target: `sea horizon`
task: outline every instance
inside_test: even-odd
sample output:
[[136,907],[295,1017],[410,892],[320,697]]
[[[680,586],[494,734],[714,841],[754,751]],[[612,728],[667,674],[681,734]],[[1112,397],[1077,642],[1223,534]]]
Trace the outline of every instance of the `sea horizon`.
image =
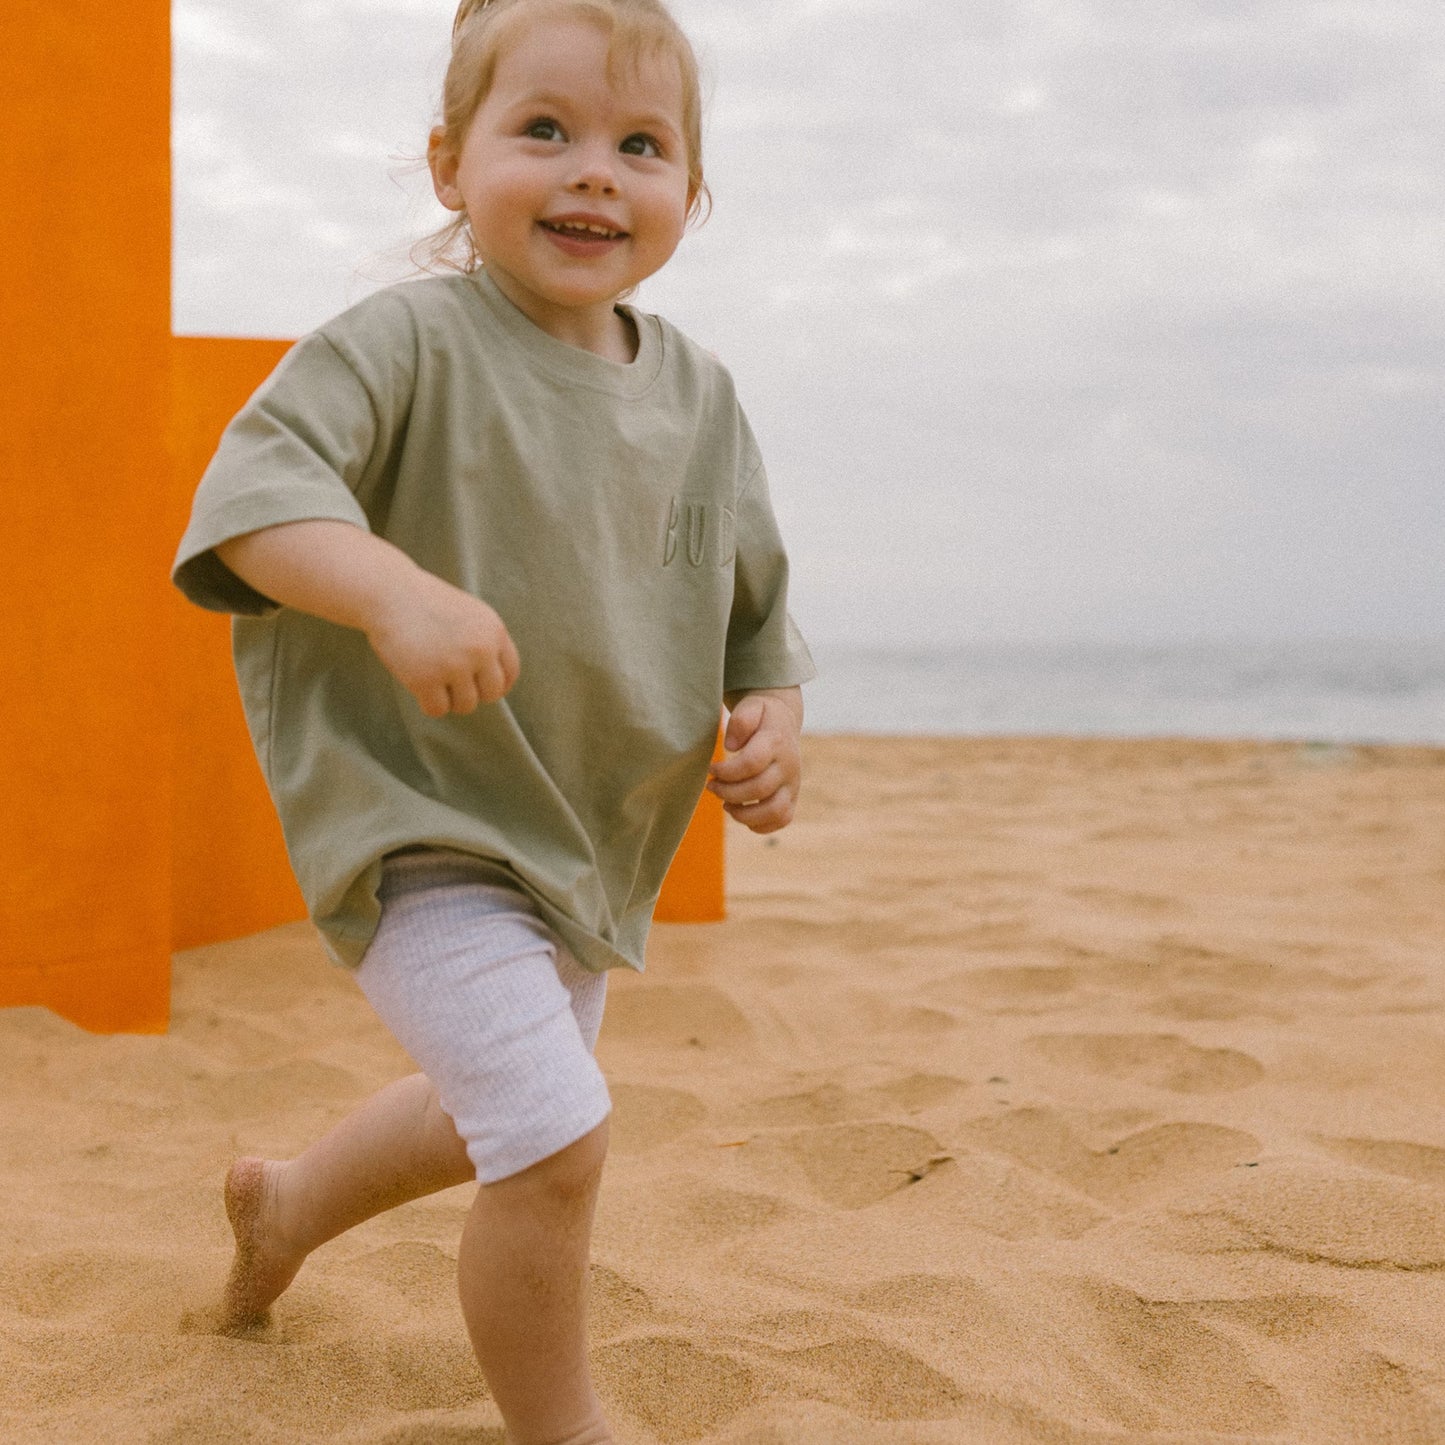
[[1445,640],[1440,638],[1265,641],[1201,640],[1175,643],[975,641],[928,646],[813,646],[820,677],[805,687],[808,732],[919,735],[1058,735],[1131,738],[1180,737],[1445,746]]

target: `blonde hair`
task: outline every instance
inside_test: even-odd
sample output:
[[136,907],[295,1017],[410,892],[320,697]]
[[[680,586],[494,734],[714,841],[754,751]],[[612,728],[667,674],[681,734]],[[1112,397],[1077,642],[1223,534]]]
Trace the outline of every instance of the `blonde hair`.
[[[689,40],[661,0],[461,0],[453,25],[451,56],[443,83],[438,143],[459,154],[475,113],[489,94],[505,42],[531,12],[570,13],[599,21],[610,35],[609,66],[620,57],[629,62],[657,56],[675,59],[681,75],[683,98],[683,133],[688,162],[689,223],[704,219],[712,201],[703,175],[701,133],[701,86],[698,63]],[[438,267],[470,273],[481,264],[463,211],[442,228],[419,241],[410,252],[417,265],[427,272]]]

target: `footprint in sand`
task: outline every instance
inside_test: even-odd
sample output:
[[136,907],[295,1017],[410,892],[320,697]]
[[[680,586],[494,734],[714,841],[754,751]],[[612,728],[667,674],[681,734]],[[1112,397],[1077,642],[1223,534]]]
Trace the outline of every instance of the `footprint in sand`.
[[227,1122],[272,1115],[294,1107],[297,1100],[302,1099],[316,1105],[352,1102],[366,1094],[366,1086],[358,1076],[346,1070],[309,1059],[297,1059],[267,1068],[219,1074],[196,1082],[193,1086],[200,1102],[214,1118]]
[[1292,1023],[1297,1015],[1289,1010],[1264,1004],[1258,1000],[1224,991],[1194,988],[1187,988],[1165,993],[1148,1005],[1147,1011],[1157,1017],[1181,1023],[1233,1022],[1243,1020],[1267,1020],[1277,1023]]
[[1082,986],[1083,978],[1079,970],[1068,966],[999,965],[972,969],[951,975],[929,986],[926,994],[942,1003],[969,1008],[984,1008],[993,1013],[1041,1013],[1054,1008]]
[[704,1187],[689,1195],[682,1206],[689,1239],[698,1244],[712,1244],[762,1229],[788,1216],[792,1211],[784,1200],[774,1195],[744,1192],[725,1188]]
[[823,1345],[780,1352],[779,1365],[796,1376],[793,1389],[802,1396],[843,1407],[869,1420],[890,1421],[947,1419],[955,1416],[967,1398],[954,1381],[912,1354],[875,1339],[852,1336]]
[[1228,1048],[1202,1048],[1172,1034],[1058,1034],[1034,1036],[1025,1042],[1053,1066],[1144,1084],[1178,1093],[1201,1094],[1238,1090],[1257,1082],[1266,1074],[1262,1065],[1250,1055]]
[[856,1095],[838,1084],[826,1083],[813,1089],[763,1099],[749,1107],[744,1116],[749,1122],[768,1127],[781,1127],[834,1124],[857,1117],[859,1104]]
[[933,1037],[954,1033],[961,1025],[962,1015],[948,1009],[908,1002],[880,987],[847,989],[838,999],[849,1004],[849,1013],[843,1026],[857,1036],[878,1039],[893,1035],[905,1037],[908,1048],[918,1048],[920,1036]]
[[615,1039],[677,1049],[735,1049],[752,1041],[753,1029],[736,1005],[720,990],[704,984],[658,984],[640,981],[613,989],[609,997],[603,1040]]
[[859,1327],[856,1317],[836,1310],[818,1307],[788,1309],[749,1318],[740,1331],[740,1338],[745,1339],[749,1350],[761,1346],[761,1352],[771,1358],[781,1358],[786,1352],[831,1343],[854,1332]]
[[1424,1370],[1374,1350],[1355,1357],[1326,1382],[1323,1416],[1334,1438],[1361,1441],[1437,1442],[1445,1438],[1445,1410],[1438,1401],[1438,1384],[1433,1370]]
[[1260,1142],[1249,1133],[1204,1123],[1174,1121],[1132,1133],[1097,1151],[1086,1147],[1055,1111],[1044,1108],[1021,1108],[1001,1116],[978,1118],[965,1126],[964,1135],[973,1143],[1015,1159],[1113,1207],[1126,1209],[1149,1199],[1167,1195],[1208,1176],[1224,1173],[1257,1156]]
[[443,1301],[450,1307],[456,1295],[457,1259],[432,1243],[419,1240],[404,1240],[363,1254],[341,1266],[346,1273],[370,1282],[379,1281],[415,1307],[430,1311]]
[[491,1428],[462,1423],[452,1424],[431,1421],[404,1424],[376,1438],[375,1445],[507,1445],[505,1432],[501,1427]]
[[917,1112],[951,1100],[970,1086],[967,1080],[950,1075],[916,1073],[863,1091],[860,1097],[865,1107],[880,1112],[891,1107],[900,1107],[909,1112]]
[[113,1315],[118,1301],[151,1295],[163,1268],[154,1260],[138,1256],[124,1256],[98,1250],[68,1250],[25,1257],[8,1252],[0,1278],[0,1304],[26,1317],[52,1319]]
[[594,1371],[604,1403],[615,1402],[665,1442],[691,1441],[717,1430],[760,1397],[761,1389],[755,1372],[745,1361],[732,1355],[706,1351],[681,1338],[660,1335],[631,1339],[603,1346],[593,1352]]
[[[966,1383],[1028,1380],[1025,1391],[1068,1395],[1077,1407],[1117,1424],[1137,1426],[1157,1421],[1160,1412],[1140,1403],[1139,1394],[1163,1395],[1171,1391],[1171,1381],[1149,1382],[1154,1359],[1185,1372],[1186,1379],[1173,1387],[1174,1400],[1208,1410],[1211,1393],[1253,1403],[1261,1393],[1248,1370],[1240,1371],[1245,1354],[1214,1331],[1193,1326],[1170,1326],[1167,1310],[1151,1318],[1151,1306],[1124,1291],[1112,1290],[1095,1280],[1039,1279],[1047,1294],[1018,1290],[1005,1279],[996,1290],[970,1278],[916,1274],[885,1277],[846,1297],[855,1307],[891,1316],[915,1338],[943,1330],[945,1340],[968,1340]],[[1124,1371],[1144,1377],[1142,1391],[1120,1381]],[[1063,1439],[1064,1435],[1046,1426],[1036,1438]],[[1117,1370],[1122,1335],[1133,1335]]]
[[990,1316],[997,1316],[1000,1303],[994,1294],[976,1281],[953,1276],[928,1274],[889,1275],[844,1297],[848,1303],[859,1309],[909,1316],[928,1314],[960,1322],[987,1324]]
[[1437,1189],[1445,1190],[1445,1149],[1403,1141],[1315,1136],[1314,1141],[1337,1158],[1385,1174],[1405,1177]]
[[1300,1292],[1229,1299],[1196,1300],[1188,1302],[1190,1311],[1207,1320],[1217,1320],[1227,1325],[1246,1328],[1266,1338],[1283,1342],[1299,1342],[1332,1334],[1342,1339],[1346,1331],[1360,1325],[1362,1315],[1336,1298]]
[[[1144,966],[1150,976],[1170,984],[1183,983],[1256,995],[1357,994],[1370,987],[1375,980],[1365,976],[1335,974],[1322,967],[1279,963],[1270,959],[1245,956],[1211,948],[1169,934],[1154,939]],[[1271,955],[1298,952],[1287,942],[1265,943]]]
[[1191,911],[1177,899],[1129,889],[1123,889],[1100,885],[1081,885],[1063,889],[1064,895],[1092,904],[1097,904],[1107,911],[1121,911],[1131,918],[1142,914],[1160,917],[1180,917]]
[[1076,1190],[1014,1160],[989,1153],[960,1153],[949,1203],[950,1217],[958,1225],[1009,1240],[1052,1239],[1078,1239],[1108,1221],[1109,1215]]
[[1155,939],[1142,960],[1121,961],[1109,972],[1117,985],[1160,996],[1156,1010],[1174,1017],[1230,1019],[1259,1016],[1289,1022],[1300,999],[1310,998],[1312,1007],[1353,1007],[1362,993],[1379,981],[1368,976],[1341,975],[1317,966],[1282,960],[1300,955],[1298,947],[1282,940],[1265,942],[1269,957],[1246,957],[1207,947],[1169,934]]
[[654,1313],[652,1301],[646,1291],[617,1272],[603,1265],[593,1263],[590,1268],[589,1289],[589,1328],[594,1337],[605,1338],[638,1326]]
[[769,1147],[780,1149],[795,1167],[800,1167],[812,1192],[826,1202],[845,1209],[861,1209],[919,1181],[950,1158],[935,1138],[925,1131],[908,1126],[880,1122],[847,1124],[801,1130],[777,1136],[761,1136],[752,1143],[756,1152],[765,1157]]
[[319,1379],[335,1370],[360,1367],[359,1380],[373,1403],[398,1412],[466,1409],[485,1399],[485,1389],[477,1370],[475,1357],[464,1335],[454,1327],[454,1289],[447,1298],[453,1308],[443,1320],[425,1328],[398,1330],[388,1321],[389,1329],[375,1332],[373,1350],[359,1350],[338,1343],[321,1355],[334,1363],[316,1372]]
[[610,1086],[613,1109],[609,1146],[619,1154],[644,1153],[684,1135],[704,1121],[707,1111],[701,1099],[686,1091],[661,1086],[615,1083]]
[[[836,1405],[862,1418],[879,1421],[949,1419],[968,1400],[959,1385],[916,1355],[874,1338],[845,1335],[820,1344],[789,1348],[765,1342],[773,1332],[766,1321],[756,1321],[746,1329],[747,1337],[710,1350],[676,1337],[654,1336],[620,1342],[595,1350],[593,1356],[603,1398],[614,1398],[666,1442],[695,1440],[720,1428],[745,1408],[772,1394]],[[798,1332],[794,1321],[787,1332]]]
[[1100,1404],[1119,1425],[1136,1428],[1156,1423],[1159,1415],[1183,1428],[1249,1435],[1271,1434],[1288,1423],[1289,1412],[1278,1390],[1257,1373],[1250,1353],[1228,1334],[1201,1321],[1191,1301],[1146,1299],[1129,1290],[1097,1279],[1060,1282],[1055,1292],[1055,1325],[1066,1333],[1089,1364],[1080,1367],[1089,1379]]
[[946,1075],[914,1074],[878,1086],[851,1090],[832,1082],[825,1082],[812,1089],[763,1099],[749,1107],[744,1116],[750,1122],[770,1127],[821,1125],[873,1118],[902,1111],[914,1113],[951,1100],[968,1088],[967,1081]]
[[[266,1388],[266,1409],[275,1432],[264,1439],[306,1440],[335,1437],[345,1421],[425,1412],[434,1417],[426,1422],[430,1434],[398,1436],[402,1439],[477,1439],[474,1418],[468,1428],[474,1433],[458,1437],[450,1431],[460,1420],[436,1420],[435,1412],[465,1412],[469,1417],[488,1396],[471,1347],[456,1322],[454,1296],[447,1316],[428,1325],[398,1324],[392,1311],[374,1310],[370,1299],[353,1289],[344,1293],[322,1289],[313,1308],[293,1304],[283,1330],[248,1336],[239,1388],[226,1397],[234,1403],[247,1397],[246,1377],[253,1385],[277,1368],[294,1387],[277,1393]],[[205,1441],[253,1438],[232,1428],[166,1435],[166,1440]]]
[[1202,1254],[1263,1253],[1305,1263],[1341,1266],[1355,1269],[1435,1271],[1445,1269],[1445,1200],[1437,1189],[1399,1179],[1352,1175],[1301,1160],[1283,1160],[1241,1173],[1227,1182],[1165,1209],[1157,1231],[1171,1247]]

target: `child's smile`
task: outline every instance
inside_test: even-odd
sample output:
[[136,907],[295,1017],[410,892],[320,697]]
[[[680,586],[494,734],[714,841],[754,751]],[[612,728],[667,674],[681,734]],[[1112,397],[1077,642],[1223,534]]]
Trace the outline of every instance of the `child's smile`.
[[610,37],[603,27],[583,17],[563,14],[529,27],[503,49],[489,93],[477,109],[458,156],[435,144],[431,162],[438,196],[450,209],[466,211],[477,253],[500,290],[536,324],[557,338],[621,361],[632,358],[631,331],[614,309],[615,299],[663,266],[681,239],[690,200],[681,75],[675,64],[655,56],[610,55]]
[[627,238],[628,233],[611,226],[606,219],[592,214],[582,213],[550,218],[539,223],[555,240],[557,245],[570,256],[600,256]]

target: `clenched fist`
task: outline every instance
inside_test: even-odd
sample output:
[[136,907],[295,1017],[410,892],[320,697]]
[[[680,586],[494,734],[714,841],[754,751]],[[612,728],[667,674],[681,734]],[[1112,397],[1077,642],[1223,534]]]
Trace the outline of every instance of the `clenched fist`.
[[419,571],[388,596],[365,633],[383,666],[415,697],[427,717],[469,713],[504,696],[516,682],[521,668],[517,650],[499,614],[487,603],[429,573]]

